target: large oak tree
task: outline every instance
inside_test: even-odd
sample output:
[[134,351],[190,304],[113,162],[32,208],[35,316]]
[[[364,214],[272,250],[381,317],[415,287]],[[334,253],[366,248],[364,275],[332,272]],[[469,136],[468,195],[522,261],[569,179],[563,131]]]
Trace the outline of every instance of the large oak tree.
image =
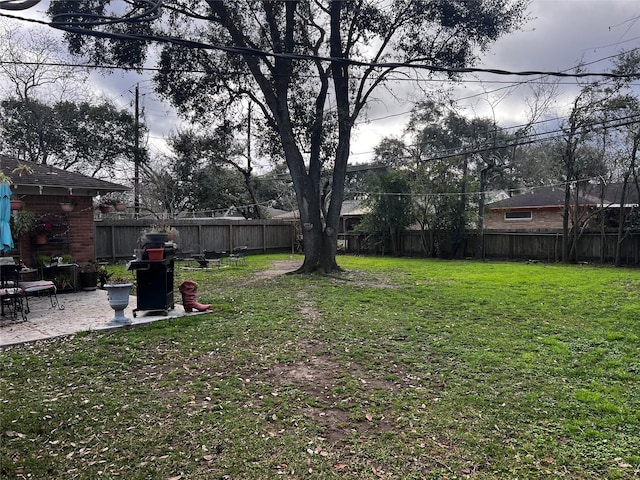
[[[502,35],[515,29],[522,21],[527,0],[306,0],[294,1],[222,0],[150,0],[130,2],[110,0],[51,0],[50,13],[56,26],[65,30],[72,53],[90,55],[95,59],[135,67],[143,64],[149,46],[157,42],[162,48],[158,56],[160,71],[156,78],[159,91],[172,101],[185,116],[213,125],[241,102],[253,101],[259,107],[265,123],[275,134],[293,181],[304,239],[305,260],[301,271],[331,271],[339,268],[335,259],[338,227],[353,128],[357,119],[384,86],[391,89],[398,80],[454,79],[456,70],[474,63],[477,53]],[[328,171],[329,188],[325,188],[323,172]]]

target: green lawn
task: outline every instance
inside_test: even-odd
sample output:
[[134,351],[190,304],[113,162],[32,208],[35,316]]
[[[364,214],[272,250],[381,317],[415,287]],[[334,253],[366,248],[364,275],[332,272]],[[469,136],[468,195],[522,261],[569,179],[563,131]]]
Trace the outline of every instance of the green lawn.
[[264,274],[274,263],[292,259],[289,255],[250,256],[245,267],[205,271],[177,269],[176,286],[186,276],[200,283],[199,299],[220,308],[222,312],[105,333],[91,333],[0,350],[0,478],[246,479],[291,478],[336,479],[423,479],[640,478],[640,271],[605,267],[406,259],[340,257],[345,274],[332,277]]

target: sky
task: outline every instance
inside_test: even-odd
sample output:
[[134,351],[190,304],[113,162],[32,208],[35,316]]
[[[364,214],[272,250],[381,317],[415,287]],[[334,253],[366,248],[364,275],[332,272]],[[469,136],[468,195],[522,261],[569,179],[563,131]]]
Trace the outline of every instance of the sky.
[[[582,62],[590,72],[608,72],[611,66],[609,58],[623,49],[640,48],[640,3],[636,0],[532,0],[528,10],[530,19],[519,31],[502,38],[485,53],[477,66],[512,71],[563,71],[571,69]],[[522,124],[527,120],[526,97],[531,96],[531,80],[541,83],[539,77],[502,76],[483,74],[465,76],[462,84],[455,88],[454,97],[459,100],[460,112],[471,117],[494,117],[499,124],[506,127]],[[166,152],[164,139],[179,128],[179,120],[170,106],[161,102],[154,93],[148,77],[134,73],[114,72],[107,76],[97,73],[91,74],[92,88],[112,100],[122,108],[133,108],[135,86],[139,85],[141,109],[144,113],[144,121],[150,129],[149,144],[155,153]],[[412,106],[407,100],[398,102],[388,98],[372,104],[367,114],[367,120],[359,123],[354,134],[351,151],[353,164],[371,161],[373,148],[386,136],[401,136]],[[548,116],[563,115],[578,89],[575,79],[563,79],[560,87],[561,93]],[[49,2],[44,1],[25,12],[8,12],[19,16],[40,17],[46,9]]]
[[[482,58],[479,67],[514,71],[564,71],[582,63],[597,62],[585,67],[589,72],[606,72],[610,70],[610,60],[604,60],[624,49],[640,48],[640,2],[632,0],[533,0],[528,10],[530,19],[519,31],[499,39]],[[454,98],[458,99],[460,112],[468,116],[495,118],[500,125],[506,127],[520,125],[526,122],[528,113],[525,98],[532,95],[531,83],[522,83],[540,78],[536,76],[528,77],[485,75],[478,76],[464,76],[466,81],[455,89]],[[380,119],[367,124],[356,138],[351,152],[354,158],[369,157],[371,148],[390,132],[401,130],[408,118],[411,105],[388,104],[375,106],[368,116],[372,119]],[[555,117],[565,114],[568,106],[578,90],[576,80],[564,79],[559,87],[561,94],[553,106],[554,110],[547,115]],[[475,83],[479,78],[484,83]]]

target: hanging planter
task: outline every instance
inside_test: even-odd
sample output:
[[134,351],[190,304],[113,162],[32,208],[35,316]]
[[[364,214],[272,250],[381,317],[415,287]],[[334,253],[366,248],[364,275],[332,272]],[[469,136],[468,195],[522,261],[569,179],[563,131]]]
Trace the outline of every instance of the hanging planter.
[[60,203],[61,209],[65,212],[69,212],[73,211],[75,206],[77,202],[74,196],[70,194],[67,197],[64,201]]
[[100,212],[104,214],[106,214],[110,212],[111,210],[111,205],[107,204],[101,204],[99,207]]
[[127,208],[127,204],[125,203],[119,202],[114,205],[115,210],[119,212],[122,212],[126,210]]
[[12,211],[18,211],[22,210],[24,206],[24,202],[21,200],[10,200],[11,208]]
[[40,245],[48,243],[47,242],[47,235],[43,233],[39,234],[36,234],[35,239],[35,243]]

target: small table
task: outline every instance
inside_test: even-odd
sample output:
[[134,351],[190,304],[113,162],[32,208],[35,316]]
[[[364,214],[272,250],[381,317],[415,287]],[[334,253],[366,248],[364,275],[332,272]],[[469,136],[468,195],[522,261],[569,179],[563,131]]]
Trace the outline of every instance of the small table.
[[[77,291],[77,277],[78,265],[74,263],[68,264],[60,264],[52,264],[40,267],[41,273],[41,279],[46,280],[53,280],[56,284],[59,291]],[[69,273],[64,273],[66,271]]]

